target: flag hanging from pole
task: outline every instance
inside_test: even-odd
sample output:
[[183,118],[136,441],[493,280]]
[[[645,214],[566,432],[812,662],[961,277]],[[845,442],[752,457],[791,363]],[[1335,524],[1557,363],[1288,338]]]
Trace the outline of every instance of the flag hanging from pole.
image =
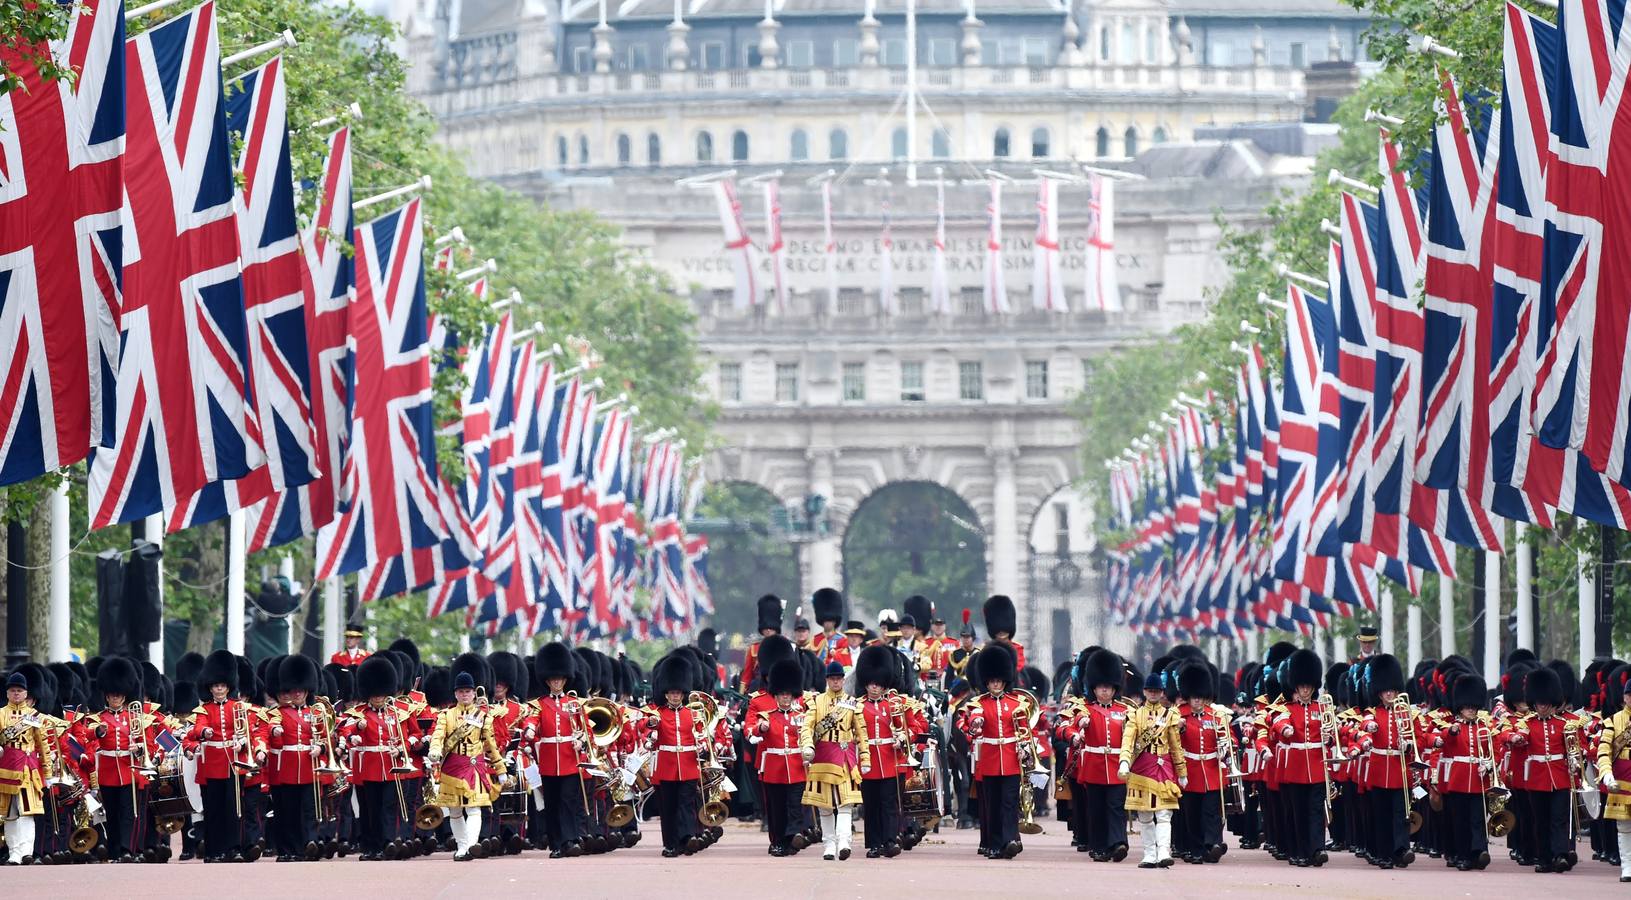
[[734,309],[743,310],[759,303],[756,255],[745,225],[741,204],[734,181],[727,178],[713,182],[712,186],[724,236],[724,249],[731,262],[734,278],[732,301]]
[[1117,313],[1123,309],[1117,277],[1114,254],[1114,181],[1099,175],[1089,175],[1088,227],[1085,266],[1085,308]]
[[779,179],[769,179],[762,183],[766,222],[766,232],[765,251],[769,257],[772,287],[774,291],[775,309],[778,314],[786,314],[786,247],[782,230],[782,209],[779,192]]
[[933,245],[930,292],[930,302],[931,312],[948,316],[952,311],[948,282],[946,252],[944,177],[937,177],[936,188],[937,210],[936,227]]
[[988,181],[989,196],[987,208],[988,228],[985,245],[985,272],[984,289],[985,309],[988,314],[1005,314],[1011,311],[1007,296],[1003,266],[1002,239],[1001,182],[993,178]]
[[1061,276],[1060,250],[1057,213],[1058,193],[1058,181],[1042,176],[1038,179],[1037,228],[1033,243],[1032,299],[1035,310],[1066,311],[1068,307]]

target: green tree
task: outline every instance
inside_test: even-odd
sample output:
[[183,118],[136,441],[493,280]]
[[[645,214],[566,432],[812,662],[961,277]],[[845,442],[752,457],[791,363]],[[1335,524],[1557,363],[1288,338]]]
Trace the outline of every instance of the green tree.
[[789,601],[789,612],[798,606],[801,590],[797,547],[772,531],[772,514],[779,504],[770,491],[741,481],[709,485],[697,510],[702,530],[708,535],[710,588],[715,607],[712,623],[721,633],[756,635],[756,600],[768,592]]
[[955,493],[929,482],[906,482],[886,486],[863,502],[851,517],[842,542],[846,589],[854,616],[862,609],[891,609],[900,612],[907,597],[921,593],[943,610],[977,607],[984,599],[986,586],[985,537],[972,510]]

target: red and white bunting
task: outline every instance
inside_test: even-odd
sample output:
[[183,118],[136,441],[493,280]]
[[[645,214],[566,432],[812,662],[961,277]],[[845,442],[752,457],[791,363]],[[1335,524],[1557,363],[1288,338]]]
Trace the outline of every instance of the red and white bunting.
[[989,198],[987,207],[988,225],[985,252],[985,274],[984,289],[985,309],[988,314],[1004,314],[1011,311],[1006,290],[1005,274],[1003,270],[1002,235],[1001,182],[993,178],[988,182]]
[[778,314],[786,314],[786,247],[782,230],[782,211],[778,180],[771,179],[762,183],[766,224],[765,251],[769,258],[771,285],[774,290],[775,308]]

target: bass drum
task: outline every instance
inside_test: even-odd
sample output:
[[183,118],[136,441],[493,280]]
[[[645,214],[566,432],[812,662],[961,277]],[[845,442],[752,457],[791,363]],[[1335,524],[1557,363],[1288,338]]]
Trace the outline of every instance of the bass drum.
[[197,812],[190,799],[181,772],[161,774],[152,779],[149,797],[148,812],[156,830],[164,834],[172,834],[184,827],[190,816]]
[[902,815],[917,820],[925,831],[932,831],[944,813],[943,799],[944,795],[937,749],[931,744],[924,751],[918,767],[907,776],[902,796]]

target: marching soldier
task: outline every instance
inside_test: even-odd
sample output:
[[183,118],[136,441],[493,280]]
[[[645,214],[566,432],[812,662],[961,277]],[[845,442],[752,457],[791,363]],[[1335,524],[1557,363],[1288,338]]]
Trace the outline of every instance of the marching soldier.
[[768,833],[770,856],[792,856],[810,844],[803,827],[802,798],[806,779],[804,763],[800,748],[800,728],[805,714],[798,699],[802,696],[803,669],[795,659],[785,658],[771,665],[768,675],[768,693],[774,705],[749,715],[745,721],[749,734],[749,742],[754,748],[761,789],[762,806]]
[[1072,818],[1077,823],[1078,851],[1088,852],[1094,861],[1121,862],[1128,852],[1126,833],[1126,788],[1117,774],[1123,734],[1130,713],[1126,704],[1118,698],[1124,679],[1122,659],[1112,651],[1098,648],[1084,659],[1077,674],[1081,688],[1085,689],[1087,699],[1075,699],[1056,730],[1057,736],[1068,745],[1064,775],[1070,780]]
[[[501,750],[506,756],[507,769],[512,776],[520,778],[525,766],[520,760],[530,756],[521,745],[520,739],[524,721],[530,713],[531,707],[527,700],[528,668],[524,661],[514,653],[499,651],[488,655],[488,663],[493,674],[493,696],[491,706],[495,735]],[[494,833],[499,835],[504,851],[509,854],[520,853],[525,847],[525,836],[495,816]]]
[[1502,737],[1505,744],[1525,751],[1522,764],[1529,787],[1530,813],[1532,817],[1529,858],[1535,860],[1535,872],[1567,872],[1572,866],[1568,855],[1571,851],[1572,836],[1569,831],[1574,782],[1568,763],[1569,743],[1579,738],[1569,736],[1579,725],[1563,709],[1565,698],[1564,689],[1556,673],[1547,667],[1537,667],[1528,673],[1525,683],[1525,695],[1533,712],[1515,717]]
[[142,688],[141,673],[133,661],[122,657],[111,657],[103,661],[97,672],[97,686],[103,696],[104,709],[91,718],[90,724],[97,762],[95,782],[105,811],[105,832],[109,858],[123,862],[134,862],[146,840],[145,788],[148,778],[138,770],[138,762],[145,762],[149,754],[145,739],[149,716],[142,712],[137,697]]
[[986,690],[966,705],[961,725],[973,747],[973,775],[977,782],[982,836],[981,853],[991,859],[1012,859],[1022,852],[1023,846],[1019,837],[1019,793],[1025,777],[1020,760],[1018,726],[1023,710],[1023,700],[1012,692],[1017,676],[1014,657],[1004,644],[989,644],[976,655],[974,661],[976,682]]
[[971,620],[971,611],[965,607],[962,611],[962,622],[956,647],[949,652],[947,659],[948,679],[960,678],[968,680],[967,666],[975,651],[976,632]]
[[552,642],[540,648],[536,656],[536,674],[544,683],[545,693],[534,702],[531,716],[522,725],[525,742],[530,746],[537,764],[540,783],[535,798],[542,813],[545,831],[537,842],[541,846],[547,841],[551,859],[583,855],[579,825],[579,811],[588,804],[580,771],[583,741],[579,725],[581,705],[565,693],[572,671],[572,651],[560,642]]
[[362,862],[394,858],[402,851],[400,842],[393,840],[419,800],[403,791],[403,778],[414,771],[409,763],[408,736],[416,726],[405,712],[390,702],[397,688],[398,673],[389,659],[373,657],[364,660],[357,669],[356,690],[361,699],[348,714],[340,735],[349,748],[351,782],[357,798],[360,854]]
[[1139,868],[1170,867],[1173,863],[1171,852],[1171,822],[1187,781],[1187,770],[1180,740],[1181,724],[1173,710],[1166,705],[1165,672],[1152,667],[1143,687],[1144,703],[1136,709],[1123,730],[1117,777],[1126,783],[1125,809],[1135,815],[1140,825],[1143,853]]
[[272,713],[268,742],[268,755],[277,758],[270,780],[273,809],[271,828],[279,862],[287,862],[317,858],[316,827],[321,791],[317,772],[321,735],[317,713],[306,705],[318,686],[319,675],[316,663],[303,655],[295,654],[283,658],[277,665],[278,706]]
[[11,863],[31,864],[36,860],[35,819],[44,812],[45,774],[52,764],[53,752],[42,715],[35,707],[28,683],[23,674],[13,671],[6,681],[6,705],[0,709],[0,817]]
[[1276,837],[1293,866],[1322,866],[1328,858],[1324,849],[1326,793],[1328,789],[1328,760],[1330,753],[1322,725],[1325,711],[1313,695],[1322,683],[1322,667],[1318,654],[1299,648],[1285,660],[1286,681],[1292,693],[1289,703],[1272,719],[1269,729],[1276,748],[1276,770],[1284,805],[1284,832]]
[[[785,612],[785,601],[773,594],[767,594],[760,597],[757,602],[757,626],[761,639],[781,634],[782,622]],[[758,656],[761,641],[748,646],[740,678],[740,682],[744,689],[753,684],[758,666]]]
[[701,733],[704,725],[686,703],[688,690],[694,683],[694,668],[682,655],[672,654],[660,660],[651,673],[653,698],[661,698],[661,704],[648,712],[648,749],[656,753],[651,779],[655,787],[665,858],[694,854],[705,847],[704,839],[698,834],[697,813],[702,802],[701,741],[710,738]]
[[1439,764],[1439,789],[1443,797],[1448,839],[1447,858],[1460,871],[1486,868],[1490,862],[1486,818],[1486,794],[1492,785],[1490,777],[1494,770],[1495,733],[1486,707],[1487,689],[1483,679],[1469,672],[1456,677],[1451,686],[1451,704],[1456,716],[1442,733],[1442,754]]
[[460,671],[453,682],[455,705],[437,715],[429,744],[428,763],[435,774],[437,793],[436,803],[444,810],[456,844],[455,861],[468,861],[477,857],[483,809],[490,805],[506,772],[504,760],[497,745],[488,711],[476,703],[476,682],[470,671]]
[[1613,823],[1617,840],[1621,883],[1631,882],[1631,680],[1626,680],[1618,689],[1611,681],[1608,687],[1617,689],[1624,699],[1620,709],[1605,722],[1595,750],[1595,761],[1600,785],[1607,791],[1602,814],[1604,820]]
[[195,711],[193,728],[186,738],[198,748],[197,781],[201,788],[205,861],[248,861],[259,856],[258,849],[249,856],[241,801],[243,774],[260,768],[266,761],[266,727],[261,714],[247,701],[236,697],[239,687],[237,658],[229,651],[217,650],[206,659],[198,681],[208,698]]
[[1384,869],[1407,867],[1415,858],[1409,847],[1409,828],[1410,749],[1417,745],[1417,717],[1414,708],[1401,708],[1394,703],[1404,689],[1404,676],[1398,659],[1391,654],[1372,655],[1366,670],[1368,693],[1375,705],[1364,718],[1358,748],[1368,756],[1362,770],[1369,810],[1369,833],[1366,837],[1367,856],[1372,863]]
[[1017,630],[1017,611],[1012,600],[1005,595],[997,594],[988,598],[983,606],[984,619],[988,636],[988,646],[992,643],[1004,645],[1015,659],[1016,672],[1026,666],[1025,648],[1014,640]]
[[800,750],[806,769],[806,783],[802,804],[817,808],[824,842],[823,860],[847,860],[851,854],[851,835],[854,804],[861,802],[860,787],[861,776],[871,768],[870,748],[864,740],[865,723],[859,707],[844,691],[845,673],[842,664],[830,661],[825,668],[826,691],[814,698],[800,728]]
[[1181,820],[1186,831],[1184,862],[1194,864],[1218,862],[1227,850],[1223,842],[1224,788],[1225,784],[1231,717],[1224,707],[1215,706],[1216,682],[1211,666],[1201,662],[1189,662],[1181,666],[1178,673],[1179,694],[1186,701],[1176,709],[1181,723],[1180,739],[1187,777],[1180,802]]
[[359,666],[363,660],[369,658],[370,653],[361,646],[365,635],[360,629],[348,628],[344,632],[344,648],[331,656],[330,663],[349,669],[354,669]]
[[897,728],[897,709],[885,693],[895,686],[896,667],[892,649],[882,647],[870,647],[863,650],[855,668],[855,684],[864,694],[861,707],[866,745],[869,751],[870,765],[863,763],[861,789],[868,858],[897,857],[901,851],[897,836],[899,831],[900,801],[898,774],[900,749]]

